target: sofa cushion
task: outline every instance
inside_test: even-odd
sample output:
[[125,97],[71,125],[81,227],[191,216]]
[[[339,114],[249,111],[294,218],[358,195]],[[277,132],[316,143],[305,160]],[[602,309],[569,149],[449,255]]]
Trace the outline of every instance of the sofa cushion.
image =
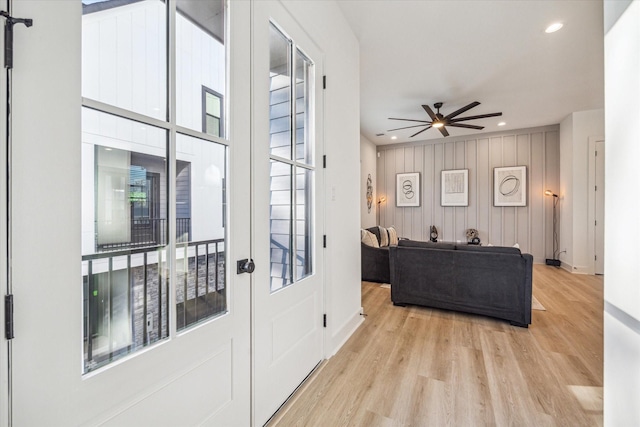
[[379,226],[377,226],[378,232],[377,236],[379,237],[379,246],[381,247],[385,247],[389,246],[389,235],[387,229],[383,227]]
[[388,228],[387,229],[389,240],[389,244],[390,246],[394,246],[398,245],[398,238],[396,229],[392,226]]
[[370,232],[376,237],[378,244],[379,247],[380,245],[381,240],[380,235],[380,231],[377,225],[373,227],[367,228],[366,230]]
[[456,245],[456,250],[472,252],[497,253],[508,254],[521,255],[521,252],[519,248],[512,247],[494,246],[465,245]]
[[419,248],[442,249],[454,250],[456,248],[455,244],[445,243],[436,242],[436,243],[428,241],[418,241],[403,239],[398,242],[398,246],[410,247]]
[[375,235],[371,232],[367,230],[361,229],[361,242],[366,245],[372,247],[379,248],[379,244],[377,239]]

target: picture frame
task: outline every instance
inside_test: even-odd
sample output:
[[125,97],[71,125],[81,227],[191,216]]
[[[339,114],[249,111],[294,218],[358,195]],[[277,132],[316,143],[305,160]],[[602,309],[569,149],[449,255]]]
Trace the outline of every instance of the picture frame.
[[512,166],[510,167],[500,167],[494,168],[494,206],[527,206],[527,173],[526,166]]
[[468,169],[460,169],[456,170],[441,170],[441,206],[469,206],[468,181]]
[[396,207],[416,207],[420,206],[420,172],[413,172],[411,173],[402,173],[396,174]]

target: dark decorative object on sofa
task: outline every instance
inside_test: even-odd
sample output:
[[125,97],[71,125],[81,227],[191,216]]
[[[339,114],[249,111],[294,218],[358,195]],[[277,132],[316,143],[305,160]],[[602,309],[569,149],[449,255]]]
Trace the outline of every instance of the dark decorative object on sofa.
[[[389,246],[377,248],[361,243],[361,277],[363,281],[377,282],[382,283],[390,283],[389,258]],[[380,230],[377,226],[366,229],[375,235],[379,245],[381,241]]]
[[432,225],[431,227],[430,225],[430,241],[435,243],[436,241],[437,243],[438,233],[437,229],[436,227]]
[[391,298],[394,305],[403,305],[412,304],[489,316],[506,320],[515,326],[527,327],[531,322],[532,283],[532,271],[533,257],[529,254],[522,254],[519,249],[508,247],[486,247],[471,245],[461,245],[401,240],[398,247],[390,247]]

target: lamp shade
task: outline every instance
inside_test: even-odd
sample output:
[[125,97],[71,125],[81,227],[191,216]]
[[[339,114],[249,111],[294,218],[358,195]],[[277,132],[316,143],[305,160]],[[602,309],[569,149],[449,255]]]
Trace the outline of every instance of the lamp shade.
[[553,193],[551,190],[546,190],[544,194],[548,196],[558,197],[558,195]]

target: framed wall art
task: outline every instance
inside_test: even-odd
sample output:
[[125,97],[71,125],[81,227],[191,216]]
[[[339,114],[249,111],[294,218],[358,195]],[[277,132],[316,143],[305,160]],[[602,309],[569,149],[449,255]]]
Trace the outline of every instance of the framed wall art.
[[526,206],[527,188],[527,181],[526,166],[514,166],[506,167],[494,168],[494,206]]
[[443,170],[441,173],[441,206],[468,206],[468,169],[463,169],[459,170]]
[[397,179],[396,192],[396,206],[401,207],[416,207],[420,206],[420,172],[414,172],[412,173],[401,173],[396,175]]

